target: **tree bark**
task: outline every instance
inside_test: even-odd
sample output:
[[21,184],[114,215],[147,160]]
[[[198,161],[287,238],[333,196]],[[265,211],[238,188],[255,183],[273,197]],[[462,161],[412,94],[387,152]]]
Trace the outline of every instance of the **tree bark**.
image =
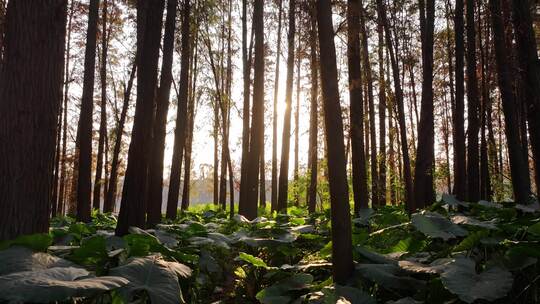
[[107,115],[106,111],[107,93],[107,83],[106,74],[108,41],[107,32],[107,0],[104,0],[102,10],[102,19],[101,42],[101,63],[100,70],[101,92],[100,115],[100,122],[97,157],[95,177],[93,193],[93,209],[100,210],[101,200],[101,194],[102,176],[105,148],[105,141],[107,134]]
[[78,132],[79,140],[79,163],[77,189],[77,221],[90,222],[91,218],[91,184],[92,150],[92,129],[93,103],[95,68],[97,23],[98,19],[99,0],[91,0],[89,8],[88,25],[86,36],[86,43],[84,67],[83,93],[81,103],[81,107]]
[[262,128],[264,128],[264,59],[264,31],[263,24],[264,4],[262,0],[254,0],[253,24],[255,41],[254,54],[254,73],[253,96],[252,122],[250,132],[249,152],[247,162],[246,180],[241,180],[245,183],[246,198],[244,208],[240,208],[239,213],[249,219],[254,219],[257,215],[257,197],[259,181],[259,174],[260,156],[262,149],[262,145],[260,133]]
[[455,98],[455,105],[452,109],[453,130],[454,176],[454,194],[458,200],[466,200],[466,147],[465,143],[464,96],[464,45],[464,0],[456,0],[454,16],[455,54],[455,77],[456,81]]
[[420,12],[420,22],[422,46],[422,72],[423,76],[422,87],[422,94],[420,120],[418,127],[418,144],[415,169],[415,186],[414,190],[415,198],[415,206],[418,208],[423,208],[432,204],[435,198],[433,179],[435,157],[434,146],[434,120],[433,89],[433,56],[434,34],[434,22],[435,0],[419,0]]
[[476,71],[476,48],[475,9],[474,0],[466,0],[467,7],[466,11],[467,51],[466,57],[467,67],[467,80],[468,120],[468,128],[467,133],[468,137],[467,148],[467,201],[473,202],[477,202],[480,198],[479,163],[479,144],[478,140],[479,128],[479,108],[478,87]]
[[274,84],[273,109],[272,130],[272,158],[271,181],[271,211],[277,211],[278,193],[278,189],[277,185],[278,181],[278,176],[277,147],[277,124],[278,116],[277,109],[279,86],[280,63],[281,53],[281,41],[282,23],[283,5],[282,0],[278,0],[279,4],[278,23],[276,51],[276,62]]
[[296,4],[296,0],[290,0],[289,5],[289,20],[288,39],[287,70],[286,89],[284,121],[282,137],[282,143],[280,167],[278,186],[278,212],[286,213],[287,209],[288,191],[289,158],[290,150],[291,121],[292,101],[292,95],[293,85],[295,45],[296,25],[295,10]]
[[189,73],[190,43],[191,38],[190,23],[191,5],[189,0],[183,2],[182,15],[182,19],[181,30],[182,34],[181,45],[181,66],[178,101],[176,123],[175,136],[173,150],[168,196],[167,203],[166,216],[169,220],[176,218],[177,212],[181,170],[184,148],[185,144],[186,130],[187,103],[189,82],[188,79]]
[[149,2],[144,0],[137,0],[137,56],[138,61],[137,74],[137,94],[135,116],[133,124],[131,141],[128,153],[128,160],[124,182],[119,216],[115,234],[121,236],[128,233],[128,228],[132,226],[144,228],[146,220],[146,210],[148,195],[148,176],[151,135],[153,123],[153,110],[155,106],[155,89],[157,85],[157,72],[164,2],[163,0],[157,0]]
[[[362,73],[360,65],[361,59],[361,54],[359,32],[362,27],[362,39],[367,39],[364,20],[363,11],[361,11],[362,1],[356,0],[349,0],[347,3],[347,40],[348,76],[350,107],[350,127],[351,147],[352,169],[352,181],[354,201],[354,212],[357,216],[361,209],[368,208],[368,193],[366,165],[364,141],[363,137],[364,131],[363,118],[364,120],[362,85]],[[363,66],[366,67],[366,55],[364,50]]]
[[[151,155],[149,165],[149,182],[147,212],[147,226],[152,227],[160,222],[162,213],[163,174],[166,128],[172,79],[172,71],[176,22],[177,0],[167,0],[165,27],[163,41],[163,49],[160,84],[157,90],[155,116],[155,121],[153,125],[153,133],[152,144],[150,150]],[[181,174],[179,169],[177,175]]]
[[518,135],[516,132],[517,128],[516,111],[514,96],[512,93],[511,80],[511,73],[508,61],[508,54],[504,37],[504,28],[501,16],[501,7],[500,0],[489,0],[490,7],[495,47],[495,54],[497,65],[497,69],[498,79],[504,113],[505,131],[508,144],[508,148],[513,189],[516,202],[525,203],[529,203],[530,189],[525,181],[529,173],[522,153]]
[[537,192],[540,185],[540,70],[538,63],[537,47],[531,14],[531,1],[527,0],[521,1],[512,1],[513,15],[513,20],[516,37],[516,45],[518,61],[520,69],[523,92],[523,99],[526,103],[528,124],[535,171],[535,181]]
[[5,35],[4,56],[0,71],[0,139],[0,173],[0,235],[0,240],[8,240],[24,234],[48,233],[50,204],[58,114],[62,97],[62,81],[63,75],[67,9],[67,0],[32,1],[28,0],[9,1],[6,14],[7,22]]
[[309,214],[314,213],[316,209],[317,187],[318,165],[318,93],[319,89],[318,80],[319,74],[317,56],[317,30],[316,9],[313,4],[310,10],[310,79],[311,83],[310,102],[310,117],[308,161],[309,175],[309,186],[307,195],[308,199],[307,203]]
[[332,248],[333,264],[333,281],[338,284],[345,284],[352,274],[354,267],[352,257],[352,245],[350,211],[344,145],[343,126],[337,78],[336,55],[334,41],[334,34],[332,20],[331,2],[327,0],[317,0],[317,14],[320,50],[320,56],[321,78],[326,136],[326,140],[328,151],[328,165],[331,211],[331,230],[333,244]]

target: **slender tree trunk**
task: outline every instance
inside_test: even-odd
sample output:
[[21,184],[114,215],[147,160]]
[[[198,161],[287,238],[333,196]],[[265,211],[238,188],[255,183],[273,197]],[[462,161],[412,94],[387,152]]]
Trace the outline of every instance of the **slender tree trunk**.
[[195,104],[198,103],[197,89],[198,67],[198,31],[194,32],[193,45],[193,57],[190,58],[192,67],[191,68],[191,93],[189,97],[189,101],[187,111],[188,127],[186,139],[184,166],[184,178],[181,208],[183,210],[187,210],[189,206],[190,202],[191,171],[192,159],[192,152],[194,129],[195,115],[196,117],[195,108]]
[[535,181],[537,192],[540,185],[540,69],[538,65],[537,45],[534,32],[531,13],[531,1],[527,0],[521,1],[512,1],[513,13],[513,20],[516,36],[516,44],[518,61],[520,69],[523,92],[523,100],[526,102],[528,123],[535,170]]
[[107,92],[106,65],[107,67],[107,50],[108,46],[107,35],[107,0],[103,0],[102,17],[101,44],[101,63],[100,70],[101,92],[100,115],[100,123],[98,145],[97,159],[93,193],[93,209],[100,210],[101,200],[101,192],[102,176],[105,145],[105,140],[107,132],[107,116],[106,112]]
[[23,234],[48,233],[51,190],[53,173],[58,114],[62,97],[62,84],[64,60],[67,8],[67,0],[54,0],[40,1],[20,0],[9,1],[6,14],[7,22],[5,34],[4,56],[0,72],[0,135],[0,173],[0,224],[0,240],[12,239]]
[[128,82],[124,90],[123,104],[119,120],[116,131],[116,135],[111,166],[110,178],[104,205],[104,212],[114,212],[116,204],[118,178],[119,156],[122,143],[122,137],[124,132],[124,128],[128,110],[131,92],[132,89],[137,67],[137,60],[136,57],[133,63]]
[[433,176],[435,160],[434,143],[434,120],[433,89],[433,61],[434,29],[434,22],[435,0],[419,0],[420,12],[420,22],[422,46],[422,72],[423,76],[422,87],[421,115],[418,127],[418,144],[415,169],[415,186],[414,190],[415,198],[415,206],[420,209],[431,204],[435,198]]
[[253,24],[255,40],[254,61],[254,73],[252,121],[250,133],[249,153],[247,161],[247,166],[246,179],[241,182],[246,182],[245,191],[247,191],[245,199],[245,206],[239,210],[240,214],[250,219],[257,217],[257,194],[259,182],[259,174],[260,156],[262,149],[262,145],[260,133],[262,128],[264,128],[264,59],[264,30],[263,26],[264,4],[262,0],[254,0]]
[[[379,179],[378,170],[377,150],[376,127],[376,118],[374,102],[374,99],[372,95],[368,95],[369,124],[370,146],[370,159],[371,181],[371,198],[372,206],[375,207],[378,205],[379,200],[378,177]],[[367,84],[368,88],[372,86],[372,82],[368,81]],[[348,64],[351,66],[351,63]]]
[[277,109],[279,86],[280,63],[281,53],[281,41],[282,23],[283,5],[282,0],[278,0],[279,4],[278,21],[277,41],[276,50],[276,62],[274,84],[273,109],[272,130],[272,154],[271,189],[271,210],[273,211],[277,210],[278,194],[278,189],[277,185],[278,181],[278,174],[277,167],[278,169],[277,156],[277,124],[278,116]]
[[62,109],[63,111],[62,136],[62,150],[60,158],[61,163],[59,199],[58,197],[57,209],[60,214],[63,214],[65,202],[66,183],[70,180],[66,178],[67,172],[66,162],[67,146],[67,112],[69,93],[68,95],[71,74],[70,73],[70,66],[71,36],[72,30],[71,28],[74,11],[73,7],[74,5],[74,0],[71,0],[69,8],[69,14],[67,30],[66,54],[65,59],[66,63],[64,73],[64,86],[63,105]]
[[[386,205],[387,198],[386,197],[386,122],[386,84],[384,66],[384,60],[383,56],[384,46],[382,28],[382,23],[379,21],[379,27],[380,31],[379,36],[378,61],[379,71],[379,151],[379,171],[378,182],[379,192],[378,205],[382,206]],[[368,83],[368,92],[373,90],[370,89],[372,81],[371,76],[371,68],[369,63],[367,41],[367,36],[364,28],[362,37],[366,37],[362,43],[365,55],[364,54],[365,59],[363,63],[366,74],[367,75],[366,80]]]
[[[363,117],[364,119],[362,85],[362,72],[360,68],[361,56],[359,30],[362,29],[362,39],[368,40],[365,30],[365,25],[362,7],[362,2],[358,0],[349,0],[347,3],[347,19],[348,23],[347,42],[348,71],[349,96],[350,102],[350,127],[351,147],[352,169],[352,181],[354,201],[354,212],[357,216],[361,209],[368,208],[368,193],[366,165],[364,141],[363,136],[364,132]],[[364,50],[363,66],[369,65],[369,59],[366,54],[367,50]],[[323,68],[321,65],[321,74]]]
[[529,202],[530,189],[525,181],[528,176],[528,172],[525,161],[521,152],[521,148],[518,136],[515,130],[517,130],[516,121],[516,111],[515,102],[511,87],[511,76],[510,67],[508,61],[508,53],[504,38],[504,28],[501,16],[501,7],[500,0],[489,0],[492,21],[495,49],[495,54],[497,65],[497,69],[498,79],[504,113],[505,127],[505,131],[508,145],[513,190],[516,202],[525,203]]
[[115,234],[122,236],[126,234],[130,226],[144,227],[146,220],[146,210],[148,195],[148,178],[149,160],[153,120],[153,111],[155,104],[159,51],[164,4],[164,0],[158,0],[150,2],[143,0],[137,0],[137,55],[138,62],[137,73],[137,94],[135,116],[133,124],[131,141],[128,153],[128,160],[124,182],[119,216]]
[[413,212],[416,208],[413,193],[413,186],[409,153],[408,146],[407,131],[405,121],[404,103],[398,64],[395,55],[392,43],[391,31],[387,20],[385,7],[382,0],[377,0],[377,5],[378,11],[382,18],[388,52],[390,56],[390,61],[392,66],[393,78],[395,90],[395,101],[397,105],[397,113],[399,126],[401,150],[403,161],[403,174],[405,185],[405,203],[409,212]]
[[81,108],[78,133],[79,139],[79,150],[77,194],[77,221],[90,222],[91,218],[91,178],[92,156],[92,126],[94,83],[95,73],[96,39],[99,4],[100,0],[91,0],[89,8],[86,48],[85,52],[84,69],[83,94],[81,102]]
[[219,167],[218,144],[219,138],[219,107],[217,99],[215,102],[213,111],[214,111],[213,131],[214,147],[214,152],[213,175],[213,202],[214,206],[219,206],[219,177],[218,173]]
[[310,102],[310,119],[308,160],[309,176],[309,187],[307,196],[308,198],[307,204],[309,213],[314,213],[316,208],[317,188],[318,166],[318,94],[318,79],[319,75],[317,57],[317,30],[316,9],[313,5],[310,10],[310,79],[311,83]]
[[296,2],[295,0],[290,0],[289,5],[289,18],[288,43],[287,73],[286,88],[286,95],[285,99],[286,107],[284,115],[284,121],[282,137],[282,146],[280,168],[278,185],[279,189],[278,198],[278,211],[281,212],[286,213],[287,209],[288,191],[289,158],[290,150],[291,121],[292,99],[294,64],[294,55],[296,24],[295,12]]
[[[168,0],[163,43],[163,49],[160,84],[157,90],[156,101],[155,119],[153,127],[153,133],[152,144],[150,150],[151,155],[149,165],[149,182],[147,212],[147,226],[152,227],[160,222],[162,213],[163,173],[166,130],[170,93],[172,81],[172,71],[174,46],[177,4],[177,0]],[[178,177],[181,173],[180,169],[177,173]],[[182,160],[180,157],[180,164]]]
[[[331,209],[331,226],[333,244],[332,248],[333,264],[333,281],[338,284],[345,284],[352,274],[354,267],[352,257],[352,245],[350,211],[344,145],[343,127],[337,77],[336,57],[332,19],[331,2],[327,0],[317,0],[317,13],[320,49],[321,78],[326,136],[328,151],[328,166]],[[356,15],[359,15],[358,4],[356,1]]]
[[453,128],[454,178],[454,193],[457,199],[462,200],[466,199],[466,147],[465,143],[464,98],[464,48],[464,0],[456,0],[454,16],[455,54],[456,62],[455,67],[456,89],[455,105],[452,110]]
[[186,134],[187,103],[189,82],[188,80],[189,72],[191,31],[190,30],[190,17],[191,5],[189,0],[183,2],[182,11],[182,19],[181,30],[182,34],[181,45],[181,64],[180,81],[177,112],[175,134],[172,159],[171,171],[169,180],[169,184],[166,214],[167,219],[175,219],[177,212],[181,170]]
[[468,120],[468,128],[467,133],[468,137],[467,148],[467,200],[473,202],[480,200],[479,161],[479,145],[478,141],[479,127],[479,107],[478,88],[476,70],[476,48],[475,9],[474,0],[466,0],[467,7],[466,11],[467,51],[466,59],[467,63],[467,80]]
[[[299,198],[300,194],[299,175],[299,122],[300,100],[300,92],[301,88],[300,83],[301,74],[300,72],[301,64],[301,60],[300,56],[297,56],[297,70],[296,101],[294,121],[295,121],[294,138],[294,158],[293,177],[295,186],[294,193],[294,202],[295,206],[299,206],[300,199]],[[298,50],[300,47],[298,45]]]

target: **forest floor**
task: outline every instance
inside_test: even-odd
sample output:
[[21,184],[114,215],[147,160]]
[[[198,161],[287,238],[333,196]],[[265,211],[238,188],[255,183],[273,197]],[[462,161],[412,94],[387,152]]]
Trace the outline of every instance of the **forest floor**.
[[309,216],[304,209],[291,207],[288,215],[264,213],[252,222],[237,214],[230,220],[224,212],[216,211],[209,205],[182,213],[178,220],[159,225],[154,229],[131,228],[128,235],[121,237],[114,236],[115,216],[94,213],[92,223],[78,223],[69,217],[54,218],[50,234],[36,234],[0,243],[0,301],[23,303],[249,303],[474,303],[537,303],[539,298],[540,221],[538,203],[531,206],[489,202],[465,203],[445,195],[441,201],[410,217],[401,206],[386,206],[377,210],[367,209],[353,220],[353,251],[355,263],[354,275],[347,286],[336,286],[331,279],[331,248],[329,210]]

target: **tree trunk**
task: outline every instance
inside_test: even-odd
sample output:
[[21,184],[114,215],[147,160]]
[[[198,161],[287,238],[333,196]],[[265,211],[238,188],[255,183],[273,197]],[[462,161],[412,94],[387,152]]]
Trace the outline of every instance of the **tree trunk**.
[[415,184],[414,189],[415,199],[415,206],[418,208],[423,208],[432,204],[435,198],[433,179],[434,165],[435,161],[434,142],[434,120],[433,89],[433,56],[434,34],[434,17],[435,5],[434,0],[419,0],[420,12],[420,22],[422,46],[422,72],[423,76],[422,87],[422,94],[420,120],[418,127],[418,144],[415,169]]
[[[299,122],[300,100],[300,92],[301,88],[300,83],[301,74],[300,72],[301,64],[301,60],[300,56],[297,56],[297,69],[296,92],[296,101],[294,121],[295,121],[294,138],[294,164],[293,168],[294,190],[294,205],[299,206],[300,199],[299,178]],[[297,47],[300,48],[300,46]]]
[[[147,212],[147,226],[152,227],[161,221],[162,208],[163,178],[164,155],[166,131],[170,92],[172,81],[172,68],[173,60],[175,31],[177,4],[177,0],[168,0],[163,43],[163,50],[160,82],[157,91],[156,101],[155,120],[153,126],[153,133],[152,144],[150,149],[151,153],[148,172],[149,176],[149,182]],[[176,172],[179,176],[181,171]]]
[[123,103],[119,121],[117,126],[115,142],[113,150],[113,155],[111,165],[110,179],[104,204],[104,212],[114,212],[116,204],[118,172],[119,162],[119,157],[126,118],[132,89],[137,67],[137,60],[136,57],[133,63],[128,82],[124,90]]
[[[352,245],[350,211],[344,145],[343,126],[337,78],[336,55],[334,41],[334,34],[332,20],[331,2],[326,0],[317,0],[317,13],[320,49],[320,56],[321,78],[326,136],[326,141],[328,149],[328,166],[331,209],[332,252],[333,260],[333,281],[338,284],[345,284],[352,274],[354,267],[352,257]],[[357,9],[356,16],[359,12],[357,4]]]
[[171,219],[176,218],[177,212],[181,170],[186,134],[187,100],[189,83],[188,78],[189,74],[190,50],[190,17],[191,5],[189,0],[183,2],[182,13],[182,19],[181,30],[182,34],[181,45],[181,66],[178,101],[176,123],[171,170],[169,181],[168,197],[167,201],[166,218]]
[[135,116],[133,124],[131,141],[128,153],[128,160],[124,182],[119,216],[115,234],[122,236],[128,233],[128,228],[132,226],[144,228],[146,219],[146,210],[148,195],[148,175],[152,128],[153,124],[153,110],[155,106],[155,89],[157,85],[157,73],[164,1],[160,0],[149,2],[142,0],[137,0],[137,57],[138,61],[137,76],[137,94]]
[[288,187],[289,162],[290,146],[291,124],[292,97],[294,66],[294,55],[296,24],[295,12],[296,2],[295,0],[290,0],[289,5],[289,17],[288,42],[286,92],[286,99],[285,101],[286,107],[284,115],[284,121],[282,137],[282,146],[280,168],[278,186],[278,212],[287,213]]
[[317,30],[316,9],[313,5],[310,10],[310,79],[311,83],[310,110],[309,146],[308,157],[309,178],[308,199],[307,203],[309,214],[314,213],[316,209],[317,187],[318,165],[318,109],[318,79],[319,75],[317,57]]
[[480,198],[479,163],[479,145],[478,141],[479,127],[479,107],[478,88],[476,70],[476,48],[475,9],[474,0],[467,0],[466,18],[467,44],[467,53],[466,57],[467,65],[467,80],[468,120],[468,128],[467,133],[468,137],[467,148],[467,201],[473,202],[477,202]]
[[101,63],[100,70],[101,92],[100,115],[100,123],[98,145],[97,159],[93,195],[93,209],[100,210],[101,200],[101,189],[102,179],[103,163],[105,151],[105,139],[107,135],[107,116],[106,112],[107,94],[107,81],[106,77],[107,55],[108,44],[107,29],[107,0],[103,0],[102,17],[101,44]]
[[[364,120],[362,85],[362,72],[360,68],[361,54],[359,32],[362,27],[362,38],[367,40],[363,12],[361,9],[362,3],[358,0],[349,0],[347,3],[347,20],[348,24],[347,31],[347,46],[349,95],[350,103],[350,127],[351,147],[352,169],[352,181],[354,201],[354,212],[357,216],[361,209],[368,208],[368,193],[366,165],[364,141],[363,137],[364,131]],[[368,59],[366,56],[366,50],[364,50],[364,68]],[[323,69],[321,66],[321,74]]]
[[32,1],[28,0],[9,1],[7,9],[7,25],[5,34],[4,57],[0,72],[0,139],[0,153],[1,157],[0,162],[0,202],[0,240],[8,240],[24,234],[47,233],[49,226],[49,215],[58,114],[62,97],[62,81],[63,75],[67,9],[67,0]]
[[521,1],[512,1],[513,11],[513,19],[516,36],[516,44],[518,61],[520,69],[523,92],[523,100],[526,102],[528,123],[535,170],[535,181],[537,192],[540,185],[540,69],[538,65],[537,45],[533,28],[531,13],[531,1],[527,0]]
[[77,221],[90,222],[91,218],[91,180],[92,158],[92,144],[93,102],[95,70],[96,42],[96,38],[99,4],[100,0],[90,0],[89,12],[84,65],[84,70],[83,93],[81,103],[80,119],[78,132],[79,140],[79,162],[77,190]]
[[399,126],[401,150],[403,162],[403,174],[405,185],[405,203],[409,212],[413,212],[416,208],[413,195],[413,186],[411,172],[410,160],[408,146],[407,131],[405,121],[405,116],[403,94],[399,72],[399,69],[393,47],[391,33],[387,18],[386,17],[386,11],[382,0],[377,0],[377,7],[383,23],[386,41],[386,45],[390,56],[390,60],[392,68],[395,91],[395,100],[397,107],[397,113]]
[[[379,167],[379,174],[378,178],[379,196],[377,202],[378,206],[385,206],[387,201],[386,194],[386,126],[385,122],[386,118],[386,85],[383,54],[384,48],[382,23],[379,21],[379,42],[378,55],[379,77]],[[367,44],[368,44],[366,32],[363,25],[363,39],[362,46],[364,50],[364,60],[363,64],[367,76],[366,79],[368,87],[368,94],[373,95],[371,87],[372,80],[371,73],[371,67],[369,61],[368,48]]]
[[68,96],[71,73],[70,75],[70,67],[71,35],[72,31],[71,27],[73,18],[74,11],[73,7],[75,2],[72,0],[69,7],[69,15],[67,29],[66,56],[66,61],[64,73],[64,86],[63,105],[62,110],[64,111],[63,115],[62,132],[62,150],[60,158],[61,163],[60,182],[60,188],[57,206],[58,213],[64,215],[66,184],[70,180],[66,178],[67,172],[66,164],[67,144],[67,109],[69,94]]
[[247,162],[247,166],[246,179],[241,181],[245,183],[245,191],[247,191],[245,198],[245,205],[240,208],[239,213],[250,219],[257,217],[257,197],[259,181],[259,174],[260,156],[262,149],[262,145],[260,133],[262,128],[264,128],[264,59],[264,35],[263,20],[264,4],[262,0],[254,0],[253,23],[255,41],[254,56],[254,73],[253,96],[252,122],[250,132],[249,152]]
[[278,118],[277,107],[278,100],[279,82],[280,67],[281,49],[282,16],[283,11],[282,8],[283,0],[278,0],[279,4],[277,40],[276,51],[276,65],[275,70],[274,89],[273,104],[272,135],[272,154],[271,189],[271,211],[277,211],[278,193],[278,189],[277,185],[278,181],[278,174],[277,169],[278,165],[277,160],[277,122]]
[[521,148],[518,136],[516,132],[518,126],[516,124],[516,110],[514,97],[512,93],[510,67],[508,61],[508,53],[504,38],[504,28],[501,16],[501,7],[500,0],[489,0],[490,7],[494,39],[498,79],[504,113],[505,131],[507,139],[513,190],[516,202],[523,203],[528,203],[530,194],[530,189],[525,181],[529,174],[528,172],[525,161],[521,152]]
[[454,164],[453,168],[454,172],[454,194],[458,200],[466,200],[466,147],[465,143],[464,98],[464,14],[464,0],[456,0],[454,16],[455,54],[455,77],[456,81],[455,98],[455,105],[452,109],[453,129],[453,142]]

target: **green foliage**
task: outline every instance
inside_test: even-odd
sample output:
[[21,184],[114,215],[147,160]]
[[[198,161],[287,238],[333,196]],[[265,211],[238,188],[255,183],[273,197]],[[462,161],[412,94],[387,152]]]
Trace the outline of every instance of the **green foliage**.
[[[475,203],[460,202],[452,196],[444,195],[440,202],[409,216],[403,206],[386,206],[376,209],[365,209],[352,220],[352,237],[355,268],[353,277],[347,286],[335,286],[332,280],[332,261],[337,258],[332,256],[330,213],[328,208],[311,215],[302,207],[289,207],[286,214],[271,213],[268,209],[261,209],[260,217],[250,221],[238,214],[229,220],[227,213],[216,209],[213,205],[201,205],[182,213],[176,221],[167,221],[150,230],[132,227],[129,234],[121,238],[114,236],[115,216],[95,213],[90,224],[78,223],[69,217],[54,219],[50,234],[26,236],[3,243],[0,252],[0,279],[17,271],[28,275],[47,276],[50,269],[61,269],[59,273],[69,273],[73,269],[84,270],[92,275],[49,284],[73,284],[83,289],[73,293],[67,288],[62,295],[84,296],[89,302],[108,303],[146,302],[169,303],[212,303],[220,300],[229,303],[356,303],[464,303],[497,301],[503,303],[514,300],[525,303],[533,301],[539,287],[535,283],[540,255],[540,225],[536,211],[506,203],[483,202]],[[517,286],[529,286],[524,290]]]

